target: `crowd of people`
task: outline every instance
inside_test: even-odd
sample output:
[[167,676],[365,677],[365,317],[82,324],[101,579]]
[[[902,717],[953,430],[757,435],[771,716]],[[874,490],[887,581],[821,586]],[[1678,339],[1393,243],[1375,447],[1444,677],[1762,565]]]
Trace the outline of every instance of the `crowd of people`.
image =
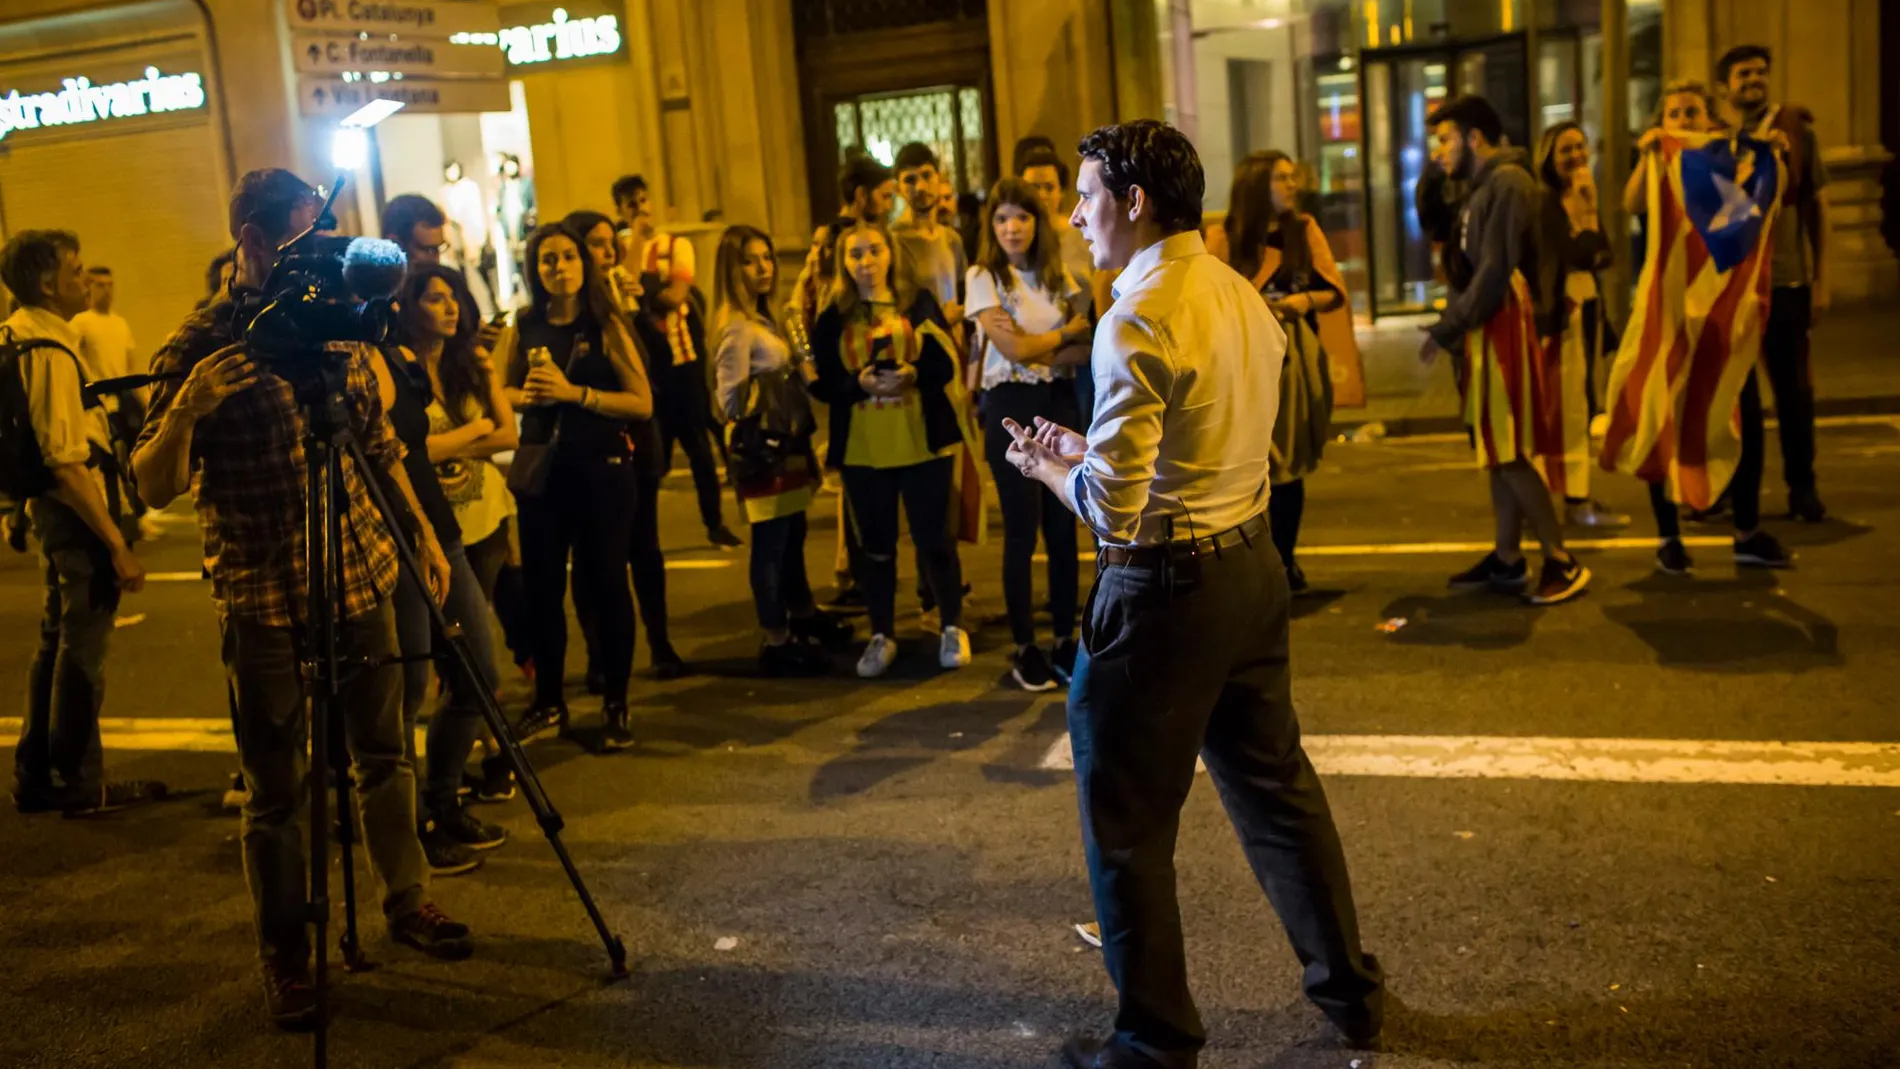
[[[1345,282],[1288,154],[1260,151],[1239,163],[1225,220],[1201,230],[1199,175],[1159,205],[1128,176],[1194,151],[1177,132],[1154,125],[1083,146],[1093,185],[1072,190],[1071,159],[1044,138],[1026,138],[967,233],[939,161],[926,144],[903,145],[890,167],[860,153],[840,169],[840,216],[817,229],[798,279],[781,287],[777,248],[760,228],[729,226],[705,275],[688,240],[660,230],[646,181],[629,175],[605,191],[613,212],[577,211],[527,237],[525,304],[484,322],[463,274],[440,263],[445,213],[419,195],[392,198],[378,222],[409,260],[388,343],[342,345],[344,407],[368,465],[344,464],[340,648],[375,667],[351,674],[341,696],[368,852],[393,937],[439,957],[467,956],[470,933],[428,900],[429,877],[471,872],[507,835],[471,807],[513,797],[512,773],[481,712],[500,684],[502,647],[532,683],[532,698],[509,726],[520,741],[571,730],[567,685],[570,586],[603,750],[634,745],[628,705],[640,624],[658,678],[690,670],[670,643],[659,490],[676,451],[686,454],[699,521],[711,546],[748,549],[762,669],[780,676],[826,675],[838,649],[861,638],[855,674],[878,678],[898,659],[899,537],[906,524],[943,669],[972,662],[963,556],[984,520],[985,476],[1002,513],[1002,580],[1014,684],[1034,692],[1067,686],[1082,669],[1078,516],[1110,563],[1135,561],[1142,543],[1268,538],[1291,595],[1308,585],[1297,555],[1306,488],[1331,433],[1336,366],[1359,363]],[[229,201],[232,252],[210,265],[207,298],[149,360],[160,381],[86,403],[81,384],[133,371],[131,331],[112,311],[111,271],[85,265],[73,233],[24,230],[0,254],[0,278],[18,303],[0,345],[17,362],[38,468],[6,455],[8,494],[26,502],[45,562],[47,608],[15,767],[22,812],[96,813],[163,794],[162,784],[105,782],[98,733],[106,644],[120,595],[140,589],[139,513],[192,495],[219,620],[239,756],[244,855],[272,1019],[307,1026],[312,1014],[300,831],[307,741],[300,664],[309,649],[302,424],[289,372],[245,348],[243,314],[287,240],[318,223],[321,196],[288,170],[247,173]],[[1422,353],[1452,352],[1497,521],[1495,549],[1451,585],[1516,590],[1538,605],[1575,598],[1591,576],[1565,545],[1564,526],[1626,523],[1590,498],[1591,416],[1601,412],[1601,361],[1614,345],[1597,276],[1618,252],[1599,225],[1587,136],[1572,122],[1545,131],[1535,160],[1504,141],[1495,109],[1465,96],[1433,113],[1436,214],[1451,213],[1443,257],[1451,295]],[[1226,265],[1207,287],[1241,287],[1275,325],[1285,358],[1269,386],[1241,375],[1276,411],[1261,451],[1260,485],[1197,516],[1136,492],[1187,471],[1154,472],[1163,431],[1144,401],[1171,368],[1101,360],[1102,351],[1155,350],[1153,319],[1110,310],[1170,301],[1209,257]],[[1733,123],[1775,137],[1790,161],[1792,205],[1775,231],[1775,287],[1763,354],[1779,410],[1792,513],[1818,521],[1805,331],[1825,302],[1825,169],[1799,113],[1767,107],[1765,49],[1725,55],[1717,71]],[[1740,403],[1744,461],[1729,491],[1738,564],[1782,567],[1789,556],[1759,524],[1763,401],[1752,377]],[[822,606],[806,569],[809,516],[829,476],[839,485],[834,598]],[[1700,84],[1673,83],[1658,119],[1663,133],[1711,129],[1716,107]],[[1661,570],[1688,572],[1676,505],[1653,488]],[[431,602],[466,635],[473,674],[442,669]],[[1514,360],[1556,367],[1523,399],[1489,388]],[[1114,252],[1109,205],[1127,204],[1155,242]],[[1264,344],[1250,326],[1194,320],[1213,349]],[[1340,963],[1336,981],[1362,998],[1378,984],[1371,960]],[[1563,436],[1533,434],[1524,412],[1561,411]],[[394,538],[416,546],[424,574],[399,575]],[[399,505],[386,523],[363,490],[373,480]],[[1545,555],[1534,579],[1519,544],[1528,526]],[[1034,597],[1037,546],[1046,555],[1046,602]],[[1349,924],[1350,899],[1312,908]],[[729,493],[747,537],[724,522]],[[1627,204],[1642,209],[1640,167]],[[413,743],[426,710],[426,755]]]

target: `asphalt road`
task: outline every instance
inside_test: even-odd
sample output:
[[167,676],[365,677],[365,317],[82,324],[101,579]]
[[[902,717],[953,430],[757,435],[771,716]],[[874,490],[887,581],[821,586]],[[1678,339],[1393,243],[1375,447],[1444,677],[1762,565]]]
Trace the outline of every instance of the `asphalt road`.
[[[383,967],[341,983],[332,1063],[339,1066],[1040,1067],[1065,1032],[1106,1026],[1113,995],[1098,958],[1070,929],[1090,915],[1069,774],[1044,766],[1064,734],[1061,699],[1007,690],[1002,622],[980,629],[974,667],[942,674],[915,640],[885,681],[758,679],[743,558],[696,546],[690,494],[675,486],[666,496],[675,640],[702,673],[671,684],[636,682],[636,751],[600,758],[557,740],[530,750],[568,821],[567,842],[632,953],[633,977],[606,984],[604,956],[523,803],[485,808],[516,836],[475,875],[436,883],[434,897],[481,938],[473,961],[445,965],[387,943],[369,911],[369,948]],[[1347,846],[1368,945],[1385,961],[1397,999],[1387,1054],[1353,1055],[1329,1048],[1319,1016],[1300,999],[1297,966],[1205,783],[1188,803],[1178,855],[1193,981],[1213,1038],[1202,1065],[1232,1069],[1374,1066],[1900,1066],[1900,792],[1884,787],[1601,781],[1584,768],[1577,779],[1332,774],[1327,783]],[[1308,734],[1895,743],[1900,668],[1900,569],[1887,534],[1900,528],[1900,428],[1875,420],[1824,430],[1823,491],[1837,518],[1817,527],[1770,524],[1801,556],[1788,574],[1736,574],[1719,548],[1699,548],[1696,579],[1654,576],[1646,547],[1588,551],[1597,584],[1581,602],[1546,610],[1441,589],[1477,553],[1422,551],[1487,537],[1486,499],[1459,443],[1409,441],[1335,447],[1310,485],[1306,571],[1322,593],[1299,603],[1295,694]],[[185,796],[163,805],[83,822],[0,812],[0,1066],[290,1066],[309,1063],[308,1040],[275,1034],[263,1020],[233,817],[216,809],[228,753],[110,751],[114,773],[167,778]],[[225,708],[205,585],[171,580],[128,600],[109,666],[108,717],[216,721]],[[0,691],[19,694],[38,616],[33,562],[0,558]],[[154,572],[196,570],[193,530],[178,524],[146,554]],[[964,549],[983,613],[1001,611],[995,547]],[[1648,530],[1637,483],[1605,477],[1598,494]],[[818,521],[812,574],[829,574],[831,523]],[[576,691],[572,706],[586,724],[597,704]],[[1771,467],[1768,511],[1783,501]]]

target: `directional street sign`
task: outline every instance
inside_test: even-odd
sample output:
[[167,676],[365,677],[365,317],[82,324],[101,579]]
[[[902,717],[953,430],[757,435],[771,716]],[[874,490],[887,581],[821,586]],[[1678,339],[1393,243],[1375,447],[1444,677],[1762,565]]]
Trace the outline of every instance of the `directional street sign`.
[[362,37],[298,32],[292,36],[292,51],[299,73],[390,72],[424,76],[466,76],[501,77],[506,66],[500,49],[492,45],[454,44],[442,39],[412,39],[381,36]]
[[342,118],[356,111],[372,100],[385,99],[403,103],[405,111],[427,113],[464,112],[501,112],[511,110],[508,82],[502,79],[436,80],[410,78],[377,82],[305,74],[299,77],[299,109],[304,117]]
[[386,37],[444,39],[459,33],[497,34],[500,27],[498,5],[490,0],[284,0],[291,29],[348,33],[363,33]]

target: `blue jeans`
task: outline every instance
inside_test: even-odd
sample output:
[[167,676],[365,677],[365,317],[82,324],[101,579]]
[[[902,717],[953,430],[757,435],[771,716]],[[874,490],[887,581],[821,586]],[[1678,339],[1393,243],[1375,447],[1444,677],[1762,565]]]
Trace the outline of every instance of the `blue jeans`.
[[39,643],[29,671],[25,715],[15,757],[16,777],[22,792],[48,791],[56,785],[90,791],[101,786],[103,761],[98,722],[104,694],[104,662],[121,595],[108,550],[74,510],[48,496],[33,502],[33,524],[41,544],[44,587],[44,604]]
[[1083,615],[1082,646],[1069,691],[1068,713],[1086,856],[1107,968],[1120,994],[1115,1043],[1143,1052],[1170,1069],[1192,1069],[1206,1037],[1188,986],[1173,858],[1181,811],[1194,781],[1196,757],[1203,757],[1257,880],[1274,907],[1302,965],[1307,997],[1351,1035],[1377,1031],[1384,1004],[1378,962],[1361,947],[1345,860],[1323,788],[1303,748],[1290,694],[1289,644],[1290,596],[1282,565],[1267,536],[1199,557],[1195,567],[1159,568],[1111,565],[1102,569]]
[[807,532],[807,515],[801,512],[751,524],[750,579],[760,626],[768,631],[785,628],[795,615],[809,616],[814,606],[806,571],[804,555]]
[[[420,711],[428,698],[438,663],[448,682],[447,699],[436,709],[427,732],[427,773],[422,797],[426,814],[443,814],[455,808],[463,768],[482,729],[481,699],[452,656],[436,662],[416,661],[403,664],[402,707],[405,751],[412,764],[416,761],[414,738]],[[449,593],[443,609],[446,619],[461,626],[467,638],[467,648],[490,696],[498,685],[489,608],[478,579],[459,540],[442,545],[451,570]],[[404,658],[429,653],[436,643],[425,591],[405,575],[398,585],[394,599],[399,647]]]

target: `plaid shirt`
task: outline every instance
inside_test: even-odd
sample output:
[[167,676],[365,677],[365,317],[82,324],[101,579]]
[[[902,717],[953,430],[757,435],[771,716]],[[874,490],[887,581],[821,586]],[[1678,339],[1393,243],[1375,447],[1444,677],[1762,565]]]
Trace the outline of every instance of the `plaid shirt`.
[[[264,369],[253,386],[226,399],[219,408],[196,423],[190,449],[196,480],[196,506],[214,599],[222,612],[268,626],[289,627],[303,625],[307,594],[304,521],[306,500],[302,422],[290,383]],[[355,618],[372,610],[393,590],[399,569],[393,538],[365,491],[355,462],[346,457],[342,465],[347,511],[343,517],[342,576],[344,618]],[[352,346],[346,376],[345,402],[349,423],[370,462],[387,471],[395,469],[403,451],[387,425],[366,346]],[[160,348],[152,360],[153,373],[182,372],[239,337],[233,302],[222,297],[192,315]],[[179,394],[181,381],[156,384],[139,445],[155,436],[161,419]]]

